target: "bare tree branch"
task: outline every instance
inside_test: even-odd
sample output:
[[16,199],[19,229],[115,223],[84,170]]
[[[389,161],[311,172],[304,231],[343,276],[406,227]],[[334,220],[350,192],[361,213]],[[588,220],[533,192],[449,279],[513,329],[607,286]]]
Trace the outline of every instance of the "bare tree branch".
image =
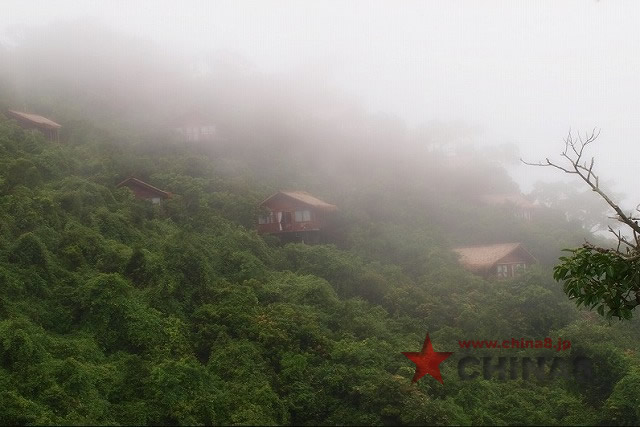
[[617,256],[627,261],[633,261],[640,260],[640,253],[637,253],[634,255],[629,256],[621,254],[621,253],[614,249],[610,249],[604,248],[599,247],[587,242],[583,244],[583,247],[600,253],[612,254]]
[[[569,161],[570,167],[557,164],[546,158],[544,162],[532,163],[519,159],[526,165],[547,167],[550,166],[560,170],[568,174],[576,174],[585,182],[589,185],[592,190],[598,194],[613,208],[617,215],[617,220],[625,224],[636,234],[640,234],[640,226],[637,221],[639,220],[632,215],[626,215],[622,210],[599,186],[599,177],[595,174],[594,169],[595,160],[592,156],[589,166],[587,166],[586,160],[582,165],[582,161],[585,148],[596,140],[600,134],[600,130],[594,129],[589,133],[585,133],[584,139],[578,132],[578,141],[574,140],[571,130],[564,140],[565,144],[565,149],[560,155]],[[640,204],[636,209],[640,209]]]

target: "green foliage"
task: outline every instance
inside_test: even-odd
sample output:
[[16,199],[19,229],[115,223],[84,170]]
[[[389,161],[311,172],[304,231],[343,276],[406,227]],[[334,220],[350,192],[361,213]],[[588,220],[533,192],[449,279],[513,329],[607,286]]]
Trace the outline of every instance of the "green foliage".
[[47,271],[49,264],[48,254],[47,250],[40,240],[36,236],[31,233],[25,233],[19,237],[9,253],[9,261],[24,267],[34,267],[41,271]]
[[615,386],[612,393],[608,398],[605,404],[605,415],[602,420],[608,425],[638,425],[640,422],[640,376],[636,370],[619,381]]
[[564,281],[564,289],[569,298],[575,299],[578,306],[584,305],[592,309],[597,307],[598,314],[607,318],[616,317],[620,319],[631,319],[632,311],[640,302],[635,298],[640,290],[640,262],[627,260],[613,253],[598,251],[594,249],[584,247],[568,251],[573,255],[560,258],[561,263],[554,268],[554,278],[559,281]]
[[[572,244],[583,228],[568,224],[559,215],[540,213],[540,222],[525,224],[497,209],[469,206],[469,179],[485,190],[513,190],[506,172],[484,162],[454,177],[435,154],[426,160],[428,167],[408,168],[406,184],[384,171],[372,177],[369,165],[356,165],[344,158],[334,166],[344,174],[334,181],[319,164],[297,162],[295,150],[282,150],[275,159],[267,148],[240,140],[221,148],[187,146],[121,126],[103,130],[89,121],[73,117],[64,126],[64,144],[53,144],[4,120],[0,123],[0,424],[130,424],[245,425],[552,424],[637,423],[636,379],[639,334],[582,318],[548,274],[558,248]],[[599,378],[586,386],[564,381],[537,383],[486,380],[460,381],[455,375],[460,339],[556,338],[557,334],[572,340],[576,353],[593,358]],[[282,244],[274,236],[259,236],[254,229],[259,202],[275,189],[294,184],[331,196],[340,206],[329,245]],[[513,280],[494,283],[461,270],[450,246],[472,240],[522,240],[541,260],[540,266]],[[412,385],[413,367],[399,352],[417,350],[429,331],[437,350],[455,352],[443,365],[444,387],[428,376]],[[582,253],[565,261],[612,285],[597,296],[615,301],[635,276],[620,264],[610,275],[606,265],[614,261]],[[123,178],[133,174],[175,194],[160,206],[136,199],[129,190],[113,188]],[[583,300],[588,282],[570,285]]]

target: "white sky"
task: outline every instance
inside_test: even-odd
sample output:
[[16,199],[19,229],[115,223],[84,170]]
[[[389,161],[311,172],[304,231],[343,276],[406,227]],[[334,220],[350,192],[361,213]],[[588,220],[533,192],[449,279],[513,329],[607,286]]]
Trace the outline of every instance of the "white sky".
[[[281,73],[304,70],[310,78],[329,79],[362,102],[370,111],[396,114],[412,126],[433,120],[464,121],[481,126],[485,143],[516,142],[525,158],[535,160],[561,152],[561,140],[570,128],[583,131],[597,126],[603,130],[595,153],[604,179],[615,179],[620,189],[640,203],[639,173],[640,99],[640,2],[611,0],[553,1],[320,1],[150,1],[55,1],[1,0],[0,5],[0,34],[64,19],[98,18],[120,31],[197,53],[221,49],[237,52],[263,70]],[[517,166],[512,173],[527,191],[529,182],[544,175],[560,178],[550,171]]]

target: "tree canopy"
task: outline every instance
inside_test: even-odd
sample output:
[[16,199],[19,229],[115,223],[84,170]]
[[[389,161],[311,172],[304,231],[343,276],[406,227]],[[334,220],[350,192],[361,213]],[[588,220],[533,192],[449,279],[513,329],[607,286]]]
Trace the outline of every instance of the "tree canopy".
[[[561,203],[538,209],[528,222],[499,207],[474,203],[475,195],[519,192],[504,168],[471,151],[459,155],[403,144],[403,124],[392,117],[374,116],[321,88],[297,87],[284,79],[259,74],[247,66],[222,64],[210,79],[195,77],[164,57],[160,48],[138,41],[120,58],[120,48],[130,43],[119,38],[110,46],[109,61],[94,57],[74,32],[72,44],[65,28],[52,28],[48,36],[34,37],[13,54],[23,55],[30,90],[15,94],[6,61],[0,61],[0,106],[25,102],[61,121],[61,144],[54,144],[0,116],[0,424],[376,425],[461,424],[543,425],[639,424],[638,383],[640,329],[634,317],[625,324],[612,324],[591,312],[574,306],[551,275],[563,247],[579,247],[591,227],[590,216],[567,215]],[[455,363],[466,355],[517,358],[557,355],[555,350],[503,349],[488,353],[460,349],[459,340],[543,339],[549,337],[571,341],[566,357],[589,357],[596,373],[587,384],[568,378],[522,380],[460,379]],[[261,199],[285,187],[306,190],[339,206],[328,245],[281,244],[276,237],[258,235],[255,228]],[[573,271],[584,271],[587,279],[570,282],[567,292],[589,306],[599,302],[600,313],[629,318],[635,274],[619,256],[592,248],[579,249],[554,271],[558,279],[575,278]],[[521,276],[501,281],[486,280],[463,270],[451,248],[458,245],[521,242],[540,262]],[[186,145],[167,129],[168,118],[191,99],[203,106],[208,101],[228,139],[213,145]],[[412,386],[414,367],[401,353],[420,349],[427,332],[438,351],[455,353],[441,365],[444,385],[427,376]],[[115,188],[118,182],[133,175],[175,195],[158,205],[136,198],[128,188]],[[295,90],[315,98],[317,110],[296,104]],[[61,68],[45,70],[49,51]],[[94,41],[108,37],[99,28],[87,36]],[[591,295],[592,278],[606,284]],[[158,96],[174,100],[175,104],[154,102]],[[435,139],[447,143],[446,128]],[[622,264],[610,273],[611,262]]]

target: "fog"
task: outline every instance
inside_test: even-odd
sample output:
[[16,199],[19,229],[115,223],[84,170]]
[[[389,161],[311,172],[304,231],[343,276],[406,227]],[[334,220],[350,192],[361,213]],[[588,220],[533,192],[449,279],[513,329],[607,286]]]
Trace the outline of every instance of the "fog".
[[[640,190],[636,184],[638,150],[635,140],[640,133],[640,58],[637,54],[640,41],[640,3],[633,1],[543,1],[533,2],[389,1],[313,2],[287,1],[227,2],[111,1],[4,1],[0,7],[0,52],[6,60],[4,69],[13,83],[8,92],[19,100],[33,86],[37,70],[44,86],[43,68],[79,91],[114,92],[134,81],[139,82],[100,105],[115,112],[139,107],[137,99],[175,100],[174,105],[156,106],[158,117],[166,117],[193,104],[207,105],[211,97],[226,101],[211,108],[230,123],[244,114],[265,121],[243,131],[246,138],[270,140],[263,128],[275,119],[302,139],[311,125],[316,139],[347,135],[355,151],[381,141],[408,141],[400,152],[447,146],[458,153],[474,148],[502,163],[524,192],[530,192],[535,181],[566,179],[558,171],[521,165],[518,158],[534,161],[559,154],[567,132],[601,129],[601,136],[592,151],[600,177],[613,181],[614,190],[625,194],[627,207],[640,202]],[[189,73],[190,81],[179,80],[183,72]]]

